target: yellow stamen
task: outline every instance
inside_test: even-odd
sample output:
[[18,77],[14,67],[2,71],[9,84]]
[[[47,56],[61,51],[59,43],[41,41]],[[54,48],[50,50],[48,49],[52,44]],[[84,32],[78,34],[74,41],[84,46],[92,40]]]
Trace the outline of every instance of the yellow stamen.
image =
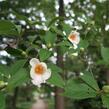
[[69,39],[74,40],[76,40],[76,35],[75,34],[71,34],[70,36],[69,34]]
[[35,67],[35,73],[38,74],[43,74],[45,69],[44,68],[41,64],[37,64]]

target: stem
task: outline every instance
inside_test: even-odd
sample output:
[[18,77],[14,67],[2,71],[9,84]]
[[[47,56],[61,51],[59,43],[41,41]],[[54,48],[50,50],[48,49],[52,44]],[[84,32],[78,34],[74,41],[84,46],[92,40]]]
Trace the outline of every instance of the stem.
[[6,88],[6,86],[2,86],[4,87],[0,87],[0,91]]
[[[63,92],[63,89],[56,87],[55,94],[56,94],[55,97],[55,109],[64,109],[64,97],[59,94]],[[64,67],[63,62],[63,55],[60,54],[60,48],[58,47],[56,48],[57,52],[57,66],[61,67],[62,69]],[[64,17],[64,4],[63,0],[58,0],[59,6],[59,17]],[[61,19],[58,24],[58,28],[61,29],[62,29],[61,25],[60,25],[62,21]],[[58,35],[59,41],[61,40],[61,36]],[[64,74],[62,74],[62,77],[64,77]]]
[[14,91],[14,93],[12,101],[12,105],[13,109],[16,109],[17,98],[18,94],[18,87],[16,87]]

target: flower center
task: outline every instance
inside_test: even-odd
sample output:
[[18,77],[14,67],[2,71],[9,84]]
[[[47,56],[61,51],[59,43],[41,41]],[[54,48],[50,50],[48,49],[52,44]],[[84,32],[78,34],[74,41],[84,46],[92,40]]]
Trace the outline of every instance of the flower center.
[[43,74],[44,70],[44,68],[41,64],[37,64],[35,67],[35,73],[38,74]]
[[73,34],[68,37],[72,40],[76,40],[76,35]]

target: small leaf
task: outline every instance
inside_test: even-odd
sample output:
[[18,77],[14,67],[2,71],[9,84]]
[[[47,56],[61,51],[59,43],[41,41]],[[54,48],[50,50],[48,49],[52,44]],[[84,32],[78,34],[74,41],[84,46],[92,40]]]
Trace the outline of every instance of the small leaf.
[[108,108],[109,109],[109,94],[104,94],[101,96],[104,107]]
[[19,36],[19,34],[16,28],[16,24],[15,26],[12,22],[5,20],[0,20],[0,35],[4,35],[8,36],[12,35],[10,36]]
[[69,46],[67,47],[72,46],[71,42],[70,44],[69,41],[65,40],[65,41],[60,42],[55,46]]
[[16,28],[20,36],[22,28],[21,25],[16,25]]
[[64,36],[63,31],[62,31],[55,27],[53,25],[50,29],[54,32],[59,35]]
[[49,50],[45,49],[40,49],[39,54],[40,60],[43,61],[49,58],[51,54],[51,52]]
[[70,25],[68,24],[63,24],[63,30],[65,31],[67,38],[70,33],[71,33],[72,29]]
[[82,38],[79,44],[79,47],[81,48],[85,48],[84,49],[88,47],[89,44],[87,40],[82,40]]
[[48,45],[53,45],[56,40],[56,34],[49,31],[48,31],[44,37],[44,39],[46,43],[46,45],[47,45],[50,46]]
[[103,47],[101,47],[101,53],[103,60],[107,63],[109,63],[109,48]]
[[13,48],[8,46],[8,47],[5,48],[6,51],[10,54],[17,57],[22,57],[26,56],[25,52],[24,54],[22,50]]

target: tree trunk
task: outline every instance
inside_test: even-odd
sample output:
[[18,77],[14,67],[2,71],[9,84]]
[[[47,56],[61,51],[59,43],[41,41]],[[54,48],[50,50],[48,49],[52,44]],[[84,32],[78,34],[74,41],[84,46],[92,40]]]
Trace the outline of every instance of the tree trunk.
[[14,94],[12,100],[12,109],[16,109],[17,107],[16,106],[18,94],[18,89],[20,88],[16,87],[14,90]]
[[[64,109],[65,105],[64,107],[64,97],[59,94],[63,92],[63,89],[56,87],[55,94],[56,94],[55,97],[55,109]],[[58,46],[57,51],[57,65],[62,68],[64,67],[63,62],[63,55],[60,54],[60,49]],[[58,1],[59,5],[59,17],[64,17],[64,5],[63,0],[60,0]],[[60,24],[62,21],[63,20],[59,21],[58,26],[59,29],[62,29]],[[62,74],[62,77],[64,77],[64,74]],[[58,36],[59,38],[62,36]],[[59,40],[61,40],[60,38]]]

